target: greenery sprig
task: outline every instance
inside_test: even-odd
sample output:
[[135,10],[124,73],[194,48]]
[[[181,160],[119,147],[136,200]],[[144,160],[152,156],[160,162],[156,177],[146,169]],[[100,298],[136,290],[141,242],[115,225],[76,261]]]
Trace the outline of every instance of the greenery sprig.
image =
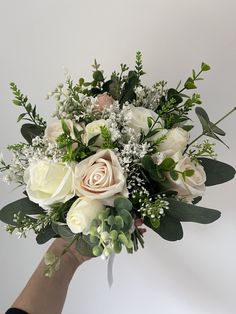
[[18,122],[22,120],[26,120],[31,122],[37,126],[45,128],[46,126],[46,121],[44,121],[42,117],[40,117],[38,113],[36,111],[36,105],[32,106],[30,102],[28,102],[28,97],[23,94],[20,90],[15,83],[11,82],[10,85],[10,87],[15,97],[12,101],[14,105],[19,106],[24,108],[26,112],[19,115],[17,121]]

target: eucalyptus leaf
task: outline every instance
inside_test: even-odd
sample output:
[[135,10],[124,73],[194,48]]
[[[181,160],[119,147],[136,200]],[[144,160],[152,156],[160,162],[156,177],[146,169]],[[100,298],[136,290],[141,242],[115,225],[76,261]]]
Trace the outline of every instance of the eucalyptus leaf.
[[139,83],[139,79],[136,72],[134,71],[130,71],[128,74],[128,79],[126,83],[125,83],[121,94],[120,101],[119,101],[121,105],[127,101],[131,101],[135,98],[135,94],[134,89],[137,85]]
[[124,225],[123,230],[125,231],[129,231],[132,226],[133,222],[132,216],[131,216],[130,212],[124,209],[118,211],[119,214],[122,218],[124,222]]
[[114,201],[114,205],[117,210],[121,210],[124,209],[128,211],[131,211],[133,207],[133,206],[129,199],[128,199],[124,197],[117,197]]
[[35,215],[44,213],[44,210],[35,203],[31,202],[28,198],[22,198],[7,205],[3,207],[0,211],[0,220],[5,223],[13,226],[17,226],[16,222],[14,222],[14,215],[19,213],[20,212],[22,216],[29,215]]
[[53,230],[62,238],[67,241],[72,241],[75,235],[75,234],[71,232],[71,231],[68,227],[67,225],[54,223],[52,225]]
[[235,174],[235,170],[232,166],[217,160],[206,158],[200,158],[201,163],[206,173],[206,178],[207,176],[206,183],[205,181],[206,186],[210,186],[224,183],[234,178]]
[[180,104],[183,100],[183,99],[180,94],[176,89],[170,88],[167,93],[167,100],[175,99],[173,100],[175,100],[175,104]]
[[51,225],[49,225],[47,226],[39,232],[40,233],[36,236],[36,240],[38,244],[43,244],[45,243],[56,236],[56,232],[53,229]]
[[30,144],[32,144],[32,139],[33,139],[37,136],[41,136],[44,131],[44,127],[39,126],[34,124],[28,123],[24,124],[23,124],[21,128],[21,133],[25,140]]
[[154,228],[149,219],[147,218],[145,218],[144,222],[146,226],[150,227],[153,231],[157,233],[164,239],[170,241],[175,241],[179,240],[183,238],[183,230],[180,221],[171,216],[170,217],[167,213],[165,216],[161,217],[160,222],[160,224],[158,228]]
[[206,224],[211,223],[218,219],[220,217],[221,213],[217,210],[207,208],[198,206],[191,204],[179,201],[173,198],[166,198],[169,203],[169,209],[166,209],[166,212],[171,216],[176,219],[180,221],[191,222]]
[[217,126],[211,122],[210,121],[210,126],[212,131],[217,134],[223,136],[227,135],[226,134],[224,131]]
[[88,235],[81,235],[76,242],[76,248],[79,253],[84,256],[90,257],[94,257],[93,250],[93,248],[94,244],[92,244]]

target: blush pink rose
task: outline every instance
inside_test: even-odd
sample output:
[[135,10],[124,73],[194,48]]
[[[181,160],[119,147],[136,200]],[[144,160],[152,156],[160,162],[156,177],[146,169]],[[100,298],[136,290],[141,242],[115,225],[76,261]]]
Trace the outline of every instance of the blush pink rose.
[[97,97],[96,101],[94,105],[94,111],[101,112],[107,107],[109,107],[114,101],[114,99],[106,93],[102,93],[104,94],[99,94]]

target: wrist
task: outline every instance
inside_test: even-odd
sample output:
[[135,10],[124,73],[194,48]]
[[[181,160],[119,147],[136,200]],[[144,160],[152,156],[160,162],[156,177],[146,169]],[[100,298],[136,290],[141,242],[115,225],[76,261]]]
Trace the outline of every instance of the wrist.
[[61,256],[61,263],[65,263],[69,265],[71,267],[76,270],[83,262],[89,259],[88,257],[85,257],[79,254],[74,245],[73,245],[67,249],[65,253],[62,256],[61,255],[64,249],[68,246],[68,242],[61,238],[57,238],[52,244],[49,249],[48,252],[50,252],[56,255],[57,256]]

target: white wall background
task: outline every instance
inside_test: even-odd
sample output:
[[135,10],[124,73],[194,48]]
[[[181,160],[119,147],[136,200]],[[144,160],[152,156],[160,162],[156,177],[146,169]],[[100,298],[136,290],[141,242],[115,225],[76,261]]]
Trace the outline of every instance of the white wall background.
[[[185,79],[193,67],[197,67],[204,60],[212,65],[212,71],[206,74],[206,81],[199,84],[205,107],[214,122],[235,105],[236,41],[235,0],[218,1],[214,0],[125,0],[113,1],[105,0],[95,1],[69,0],[20,0],[0,0],[0,137],[0,150],[4,150],[6,145],[20,141],[19,127],[15,122],[20,111],[10,103],[11,98],[8,83],[13,80],[29,95],[33,103],[37,103],[39,111],[48,117],[54,108],[52,101],[45,102],[44,95],[64,79],[62,66],[66,66],[75,78],[85,75],[89,79],[90,65],[95,57],[102,63],[107,74],[124,62],[133,65],[135,53],[139,49],[143,52],[147,83],[152,83],[156,80],[165,79],[175,86],[180,78]],[[211,225],[184,224],[185,237],[181,242],[169,243],[163,240],[150,231],[145,236],[146,248],[131,256],[124,253],[116,257],[114,268],[115,282],[110,291],[106,281],[106,263],[98,259],[89,262],[79,270],[72,281],[63,313],[68,314],[98,314],[102,313],[125,314],[158,313],[169,314],[232,314],[236,312],[236,258],[235,247],[236,237],[235,182],[230,182],[222,186],[209,188],[202,204],[222,211],[222,218]],[[36,266],[47,246],[38,246],[34,241],[34,236],[19,240],[14,236],[8,235],[0,224],[0,308],[1,314],[9,306],[20,291]],[[223,145],[218,145],[219,159],[236,166],[235,159],[236,150],[235,139],[235,113],[220,125],[228,134],[226,141],[231,148],[227,150]],[[1,183],[1,206],[20,197],[20,193]]]

